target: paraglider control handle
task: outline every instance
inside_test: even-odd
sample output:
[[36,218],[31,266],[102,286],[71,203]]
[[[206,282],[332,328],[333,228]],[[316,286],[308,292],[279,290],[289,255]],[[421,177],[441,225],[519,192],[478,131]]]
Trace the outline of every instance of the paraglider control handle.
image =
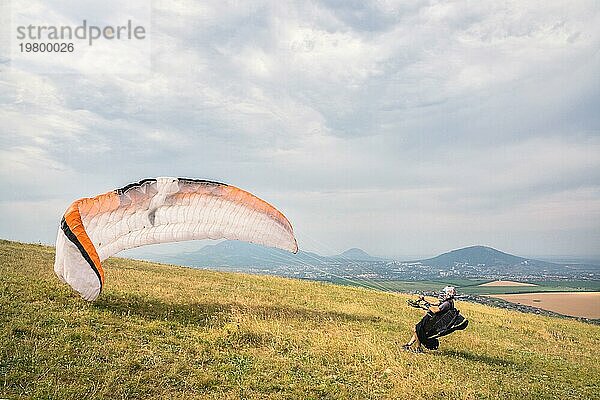
[[431,304],[425,300],[423,296],[418,296],[420,297],[416,300],[407,300],[407,304],[412,307],[416,308],[420,308],[428,311]]

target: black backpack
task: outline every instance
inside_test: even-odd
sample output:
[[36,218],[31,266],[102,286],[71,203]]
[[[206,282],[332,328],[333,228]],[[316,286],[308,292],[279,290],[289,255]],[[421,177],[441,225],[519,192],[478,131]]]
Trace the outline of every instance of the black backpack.
[[439,346],[438,338],[449,334],[457,330],[462,330],[466,328],[468,324],[468,320],[461,315],[458,309],[453,307],[442,313],[436,313],[428,312],[417,325],[416,328],[417,335],[421,343],[427,348],[433,350],[437,349]]
[[437,338],[445,336],[457,330],[464,330],[468,325],[468,320],[461,315],[459,310],[455,308],[451,308],[439,316],[434,315],[430,329],[427,329],[427,336],[430,338]]

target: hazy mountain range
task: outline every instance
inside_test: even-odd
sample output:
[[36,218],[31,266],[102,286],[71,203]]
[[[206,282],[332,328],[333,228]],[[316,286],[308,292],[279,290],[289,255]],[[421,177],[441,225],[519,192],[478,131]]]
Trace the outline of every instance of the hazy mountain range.
[[598,276],[599,267],[594,265],[555,263],[516,256],[485,246],[472,246],[451,251],[429,259],[402,261],[375,257],[358,248],[353,248],[333,256],[327,256],[300,250],[297,255],[281,250],[239,241],[224,241],[213,245],[208,245],[194,251],[165,255],[154,255],[141,258],[154,261],[203,268],[213,268],[249,272],[266,273],[312,279],[329,279],[334,276],[352,277],[361,276],[368,276],[374,279],[429,279],[439,277],[473,278],[519,277],[594,278]]

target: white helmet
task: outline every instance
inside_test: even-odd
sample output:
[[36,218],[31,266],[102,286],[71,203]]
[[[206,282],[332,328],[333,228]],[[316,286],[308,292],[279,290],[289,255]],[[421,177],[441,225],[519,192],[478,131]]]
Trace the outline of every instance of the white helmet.
[[451,286],[447,286],[440,292],[439,297],[441,300],[445,300],[453,297],[456,295],[456,291],[455,287]]

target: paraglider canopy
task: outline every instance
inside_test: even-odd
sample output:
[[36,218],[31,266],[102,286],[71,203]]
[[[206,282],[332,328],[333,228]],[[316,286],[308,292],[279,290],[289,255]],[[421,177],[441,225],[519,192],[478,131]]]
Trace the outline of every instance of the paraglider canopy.
[[72,203],[63,216],[57,238],[54,270],[58,277],[79,292],[84,299],[92,301],[98,297],[104,283],[104,274],[101,262],[119,251],[151,244],[200,239],[225,239],[245,241],[282,249],[295,253],[298,249],[291,224],[281,212],[263,200],[239,188],[222,183],[212,181],[183,178],[162,177],[154,179],[146,179],[92,198],[82,198]]

